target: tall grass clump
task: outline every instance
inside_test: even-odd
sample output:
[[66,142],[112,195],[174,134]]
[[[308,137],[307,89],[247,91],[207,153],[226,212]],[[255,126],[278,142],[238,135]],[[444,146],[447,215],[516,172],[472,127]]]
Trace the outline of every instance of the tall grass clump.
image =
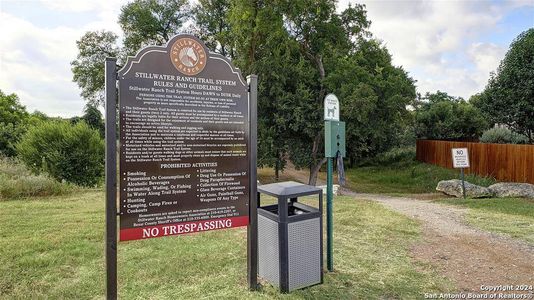
[[69,194],[78,189],[75,185],[59,182],[55,180],[46,174],[34,175],[21,163],[15,159],[11,158],[0,157],[0,200],[24,198],[30,197],[62,195]]

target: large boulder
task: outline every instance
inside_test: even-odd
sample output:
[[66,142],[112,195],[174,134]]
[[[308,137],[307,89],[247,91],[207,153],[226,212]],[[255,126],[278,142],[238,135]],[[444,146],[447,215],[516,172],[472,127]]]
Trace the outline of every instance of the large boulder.
[[[462,188],[462,181],[457,179],[449,180],[440,181],[437,185],[436,190],[446,194],[454,196],[459,198],[463,197]],[[481,198],[492,197],[493,194],[488,188],[472,184],[466,181],[465,182],[466,196],[470,198]]]
[[530,198],[534,198],[534,185],[526,183],[510,183],[505,182],[501,183],[493,184],[487,188],[497,197],[515,197]]

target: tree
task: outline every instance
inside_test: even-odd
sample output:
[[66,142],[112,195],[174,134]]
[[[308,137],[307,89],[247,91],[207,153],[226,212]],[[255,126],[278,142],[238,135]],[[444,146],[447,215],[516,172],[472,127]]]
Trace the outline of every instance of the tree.
[[95,31],[91,32],[86,32],[81,39],[76,42],[79,52],[76,60],[71,63],[73,75],[73,79],[82,90],[81,95],[90,105],[103,105],[105,100],[104,97],[104,82],[105,84],[104,62],[106,57],[115,57],[119,56],[120,50],[117,44],[117,35],[109,31]]
[[100,134],[100,135],[103,139],[105,135],[105,124],[103,119],[102,114],[98,108],[96,106],[87,104],[85,107],[83,116],[80,119],[83,121],[93,129],[97,130]]
[[343,119],[347,121],[348,130],[347,141],[351,161],[372,155],[377,151],[387,150],[397,142],[396,136],[404,129],[411,118],[405,106],[413,102],[415,95],[414,82],[403,69],[392,66],[390,54],[375,40],[370,40],[369,25],[364,6],[351,6],[340,14],[335,11],[335,1],[308,0],[268,2],[240,0],[233,2],[230,17],[232,35],[235,39],[236,51],[235,63],[247,74],[256,73],[260,77],[259,101],[259,134],[258,157],[269,165],[274,165],[276,171],[283,167],[287,159],[291,160],[297,168],[310,167],[309,184],[315,184],[317,173],[324,162],[323,125],[322,109],[324,97],[327,92],[333,92],[340,96]]
[[177,33],[187,19],[190,13],[189,5],[187,0],[136,0],[127,4],[121,8],[121,13],[119,17],[119,23],[125,35],[124,42],[125,49],[128,55],[134,55],[140,48],[150,45],[164,45],[171,37]]
[[99,106],[104,104],[104,83],[105,79],[104,68],[104,61],[106,57],[117,57],[119,65],[129,55],[135,54],[141,47],[152,44],[157,45],[163,45],[169,38],[178,33],[181,27],[188,17],[189,7],[186,0],[136,0],[122,7],[119,19],[119,23],[124,33],[124,46],[120,47],[117,40],[117,35],[109,31],[94,31],[86,32],[77,43],[79,53],[76,60],[71,62],[73,75],[73,79],[82,90],[81,95],[90,105]]
[[[364,37],[371,34],[367,31],[371,23],[367,20],[365,7],[361,5],[350,6],[340,14],[336,14],[335,0],[307,0],[293,1],[285,0],[281,2],[285,20],[285,26],[291,36],[299,45],[302,55],[314,66],[316,73],[313,85],[313,93],[307,104],[307,113],[303,121],[304,131],[311,144],[309,159],[310,174],[309,184],[315,185],[318,172],[326,160],[322,155],[323,133],[321,108],[326,92],[324,82],[328,76],[329,65],[325,65],[325,59],[334,58],[342,58],[357,50],[359,41]],[[305,150],[301,148],[296,151],[291,152],[299,153]],[[305,143],[295,143],[294,146]]]
[[235,58],[235,51],[229,19],[229,14],[231,6],[230,0],[199,0],[197,5],[193,7],[192,11],[195,21],[195,25],[194,32],[205,42],[207,47],[212,51],[217,52],[232,59]]
[[25,106],[21,105],[18,96],[15,94],[11,94],[7,95],[0,90],[0,154],[7,156],[15,156],[16,152],[15,145],[26,130],[26,122],[29,116],[28,112],[26,110]]
[[357,39],[367,35],[368,24],[363,6],[350,7],[340,14],[336,13],[335,1],[325,0],[275,1],[267,4],[260,1],[239,0],[234,2],[231,14],[231,27],[236,40],[236,62],[246,74],[256,73],[265,86],[260,89],[259,114],[271,119],[259,124],[267,127],[260,130],[260,141],[269,145],[260,145],[259,149],[265,149],[277,163],[283,165],[287,156],[298,167],[310,167],[310,184],[315,184],[317,173],[325,160],[322,158],[323,144],[322,104],[326,91],[324,83],[328,75],[329,66],[325,64],[325,58],[346,56],[357,49]]
[[276,179],[285,166],[290,144],[294,143],[300,122],[298,116],[299,96],[304,96],[308,85],[302,84],[306,78],[304,70],[311,70],[306,61],[301,59],[298,44],[290,38],[283,25],[283,17],[278,6],[261,2],[235,1],[229,16],[234,39],[236,56],[234,63],[246,74],[253,73],[259,75],[258,112],[258,165],[274,167]]
[[34,126],[28,129],[17,145],[17,151],[22,161],[27,165],[29,169],[36,173],[46,172],[59,181],[65,180],[69,182],[85,186],[92,186],[99,183],[102,177],[104,168],[104,143],[98,132],[90,127],[84,122],[79,122],[75,126],[65,121],[45,121],[38,126]]
[[428,139],[453,140],[470,140],[479,138],[483,131],[488,127],[487,123],[478,109],[461,98],[457,98],[440,91],[433,94],[427,93],[420,105],[416,110],[415,127],[417,137]]
[[486,117],[493,123],[502,124],[506,125],[515,132],[526,135],[529,139],[529,143],[534,143],[534,34],[534,28],[521,33],[512,43],[508,51],[499,66],[496,73],[492,73],[485,89],[476,104],[483,112]]
[[359,41],[358,50],[347,57],[325,61],[332,67],[330,73],[325,81],[325,85],[328,90],[334,92],[340,99],[342,117],[346,124],[346,132],[347,156],[351,166],[365,158],[372,157],[402,143],[399,139],[411,122],[412,117],[406,107],[415,100],[415,83],[402,68],[393,66],[389,52],[381,43],[372,39]]
[[[342,115],[352,133],[347,138],[351,162],[387,150],[398,141],[397,133],[406,131],[406,125],[410,117],[405,105],[413,102],[415,95],[414,82],[402,68],[393,67],[388,50],[372,37],[369,31],[370,24],[363,5],[350,6],[342,12],[336,12],[335,0],[286,0],[264,1],[238,0],[200,0],[192,10],[195,23],[191,25],[211,50],[232,58],[235,65],[240,68],[244,75],[255,74],[259,75],[258,112],[258,165],[274,167],[277,175],[289,159],[298,168],[310,167],[309,183],[315,184],[318,172],[324,162],[323,124],[322,109],[324,97],[329,91],[341,95]],[[139,30],[140,22],[135,22],[130,18],[123,18],[133,25],[128,30]],[[146,33],[135,37],[143,36],[159,44],[162,40],[150,38],[151,34]],[[143,44],[132,42],[130,47]],[[122,15],[128,13],[125,6]],[[145,17],[145,12],[136,14]],[[148,1],[135,1],[142,4]],[[130,8],[137,12],[141,10]]]

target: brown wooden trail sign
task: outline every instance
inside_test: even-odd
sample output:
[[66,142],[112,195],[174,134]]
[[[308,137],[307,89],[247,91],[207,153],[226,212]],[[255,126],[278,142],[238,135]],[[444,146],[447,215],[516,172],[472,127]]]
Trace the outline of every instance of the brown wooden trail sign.
[[[191,35],[176,35],[164,46],[150,46],[142,49],[133,57],[129,57],[123,68],[116,73],[116,59],[106,59],[106,104],[107,108],[116,108],[116,80],[118,80],[119,104],[119,190],[120,240],[124,241],[191,233],[249,225],[249,281],[252,287],[256,286],[257,235],[256,218],[256,166],[257,132],[256,115],[257,76],[251,75],[246,82],[240,72],[226,57],[209,51],[203,42]],[[108,273],[108,297],[116,293],[116,278],[114,287],[112,282],[116,275],[116,228],[116,220],[110,218],[116,211],[116,182],[111,174],[115,174],[115,109],[106,110],[107,257]]]
[[248,151],[249,121],[248,88],[239,71],[233,67],[227,59],[218,54],[210,53],[202,42],[191,36],[178,36],[169,41],[166,47],[147,47],[131,58],[119,72],[120,142],[120,241],[196,232],[248,225],[249,176]]

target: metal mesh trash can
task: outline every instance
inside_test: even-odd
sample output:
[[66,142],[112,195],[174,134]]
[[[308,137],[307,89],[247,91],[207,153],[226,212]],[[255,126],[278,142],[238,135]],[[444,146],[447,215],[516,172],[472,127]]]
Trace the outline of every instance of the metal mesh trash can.
[[[280,288],[281,292],[287,292],[317,284],[322,283],[323,276],[322,217],[322,189],[291,181],[258,186],[258,237],[258,255],[259,263],[258,270],[259,276],[268,282]],[[319,195],[318,209],[298,202],[299,196]],[[278,204],[264,206],[260,206],[260,197],[261,193],[277,198]]]

